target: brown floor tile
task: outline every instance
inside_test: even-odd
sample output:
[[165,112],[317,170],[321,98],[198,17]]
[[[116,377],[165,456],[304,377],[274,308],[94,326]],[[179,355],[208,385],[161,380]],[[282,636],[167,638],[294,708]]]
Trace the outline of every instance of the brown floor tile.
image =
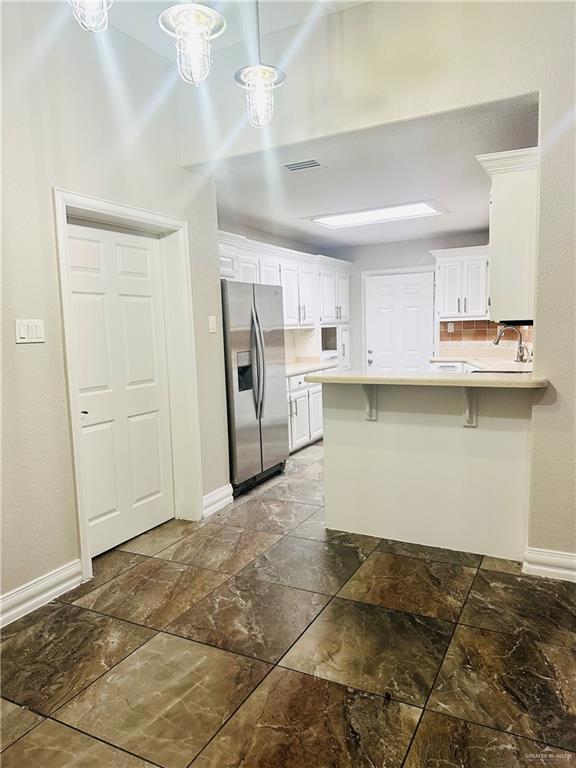
[[219,522],[231,526],[281,535],[287,533],[311,516],[318,507],[299,503],[267,498],[255,497],[242,505],[231,510],[227,513],[219,513],[220,517]]
[[180,617],[167,628],[168,632],[246,655],[272,662],[277,661],[328,602],[328,596],[295,589],[263,581],[254,576],[241,574],[219,588]]
[[157,554],[155,557],[231,574],[236,573],[280,539],[279,535],[269,533],[210,523],[198,531]]
[[539,577],[479,570],[460,619],[463,624],[510,633],[523,633],[546,642],[576,647],[576,584],[563,581]]
[[378,551],[394,554],[434,561],[446,562],[469,567],[478,567],[482,560],[482,555],[441,548],[415,544],[388,539],[383,539],[378,546]]
[[116,550],[112,550],[93,559],[93,577],[90,581],[83,583],[76,588],[66,593],[58,598],[59,601],[72,603],[117,576],[144,561],[145,557],[136,554]]
[[420,709],[393,701],[387,702],[379,697],[295,672],[276,668],[247,700],[193,764],[193,768],[312,768],[349,768],[358,767],[399,768],[420,714]]
[[255,573],[262,579],[284,585],[330,595],[334,595],[365,559],[365,554],[355,547],[341,544],[308,540],[287,536],[258,558],[246,569],[245,573]]
[[318,507],[322,506],[324,502],[324,483],[318,481],[302,477],[300,474],[296,476],[289,476],[261,494],[261,498],[270,498],[303,503],[312,505]]
[[117,548],[118,550],[125,551],[148,556],[152,556],[189,534],[202,527],[206,521],[190,521],[173,519],[146,532],[126,542]]
[[10,702],[4,699],[0,699],[0,752],[3,751],[26,733],[43,721],[44,718],[25,708]]
[[156,629],[160,629],[171,622],[207,594],[222,583],[226,578],[225,574],[175,563],[170,563],[154,558],[147,558],[144,562],[112,580],[78,600],[75,604],[102,613]]
[[287,462],[287,466],[292,462],[298,462],[308,464],[324,459],[324,448],[322,443],[318,442],[297,451],[291,454]]
[[380,539],[367,535],[351,533],[326,528],[324,508],[320,510],[305,521],[291,532],[290,535],[295,537],[348,545],[355,547],[366,556],[375,549]]
[[0,636],[2,644],[11,637],[26,629],[57,612],[61,607],[60,601],[53,601],[43,606],[42,606],[5,626],[0,629]]
[[552,746],[576,750],[576,652],[568,648],[458,625],[428,704],[429,709],[547,743]]
[[484,556],[481,563],[480,568],[483,569],[495,571],[511,573],[519,575],[522,573],[522,563],[517,561],[487,556]]
[[428,561],[379,552],[373,552],[366,561],[344,586],[337,596],[456,622],[476,573],[476,569],[435,561]]
[[94,613],[71,605],[61,604],[58,609],[39,621],[20,631],[2,644],[2,693],[7,698],[43,714],[49,714],[153,636],[153,632],[148,629]]
[[185,768],[268,671],[271,667],[264,663],[174,636],[159,634],[58,712],[57,719],[167,768]]
[[47,719],[7,751],[2,758],[2,768],[145,768],[151,764],[56,722]]
[[366,691],[382,694],[388,693],[395,699],[420,706],[424,705],[450,639],[454,625],[442,621],[390,610],[376,606],[335,598],[306,631],[281,661],[283,666]]
[[576,765],[576,756],[547,746],[543,744],[428,711],[425,712],[403,768],[510,768],[568,768],[572,765]]

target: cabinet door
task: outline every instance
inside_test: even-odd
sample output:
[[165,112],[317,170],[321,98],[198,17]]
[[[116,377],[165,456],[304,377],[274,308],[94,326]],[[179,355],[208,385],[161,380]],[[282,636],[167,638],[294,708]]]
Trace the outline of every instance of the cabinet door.
[[293,409],[291,397],[288,392],[287,396],[288,406],[289,419],[288,424],[289,448],[289,453],[291,453],[293,449],[292,432],[292,409]]
[[237,248],[220,242],[219,247],[219,255],[220,273],[221,277],[235,280],[237,276]]
[[296,264],[291,262],[283,262],[280,267],[281,271],[281,282],[283,293],[284,323],[285,327],[293,327],[299,325],[299,308],[298,285],[298,269]]
[[321,437],[323,433],[322,404],[322,385],[310,387],[308,392],[309,398],[309,410],[310,438],[311,440],[316,439]]
[[350,331],[349,326],[342,326],[339,329],[340,342],[339,340],[339,367],[342,369],[350,369]]
[[463,311],[461,291],[462,287],[462,261],[456,261],[451,262],[446,261],[439,264],[439,312],[440,318],[455,317],[459,317]]
[[260,257],[260,283],[267,285],[281,285],[280,270],[280,265],[278,261],[273,259],[269,259],[265,257]]
[[462,308],[463,314],[467,317],[488,317],[487,296],[487,274],[488,264],[485,259],[472,259],[463,261],[463,304]]
[[316,314],[316,272],[314,266],[302,265],[298,267],[299,305],[300,303],[300,325],[307,326],[315,324]]
[[291,414],[290,421],[291,425],[292,449],[294,450],[304,445],[309,442],[310,438],[309,410],[308,403],[308,391],[305,389],[290,396],[291,404]]
[[245,254],[240,253],[238,257],[238,280],[242,282],[253,283],[259,283],[259,268],[258,257],[253,255]]
[[329,322],[334,322],[336,319],[336,273],[322,270],[320,273],[320,322],[324,323]]
[[337,290],[336,293],[337,319],[343,321],[349,322],[349,276],[346,274],[337,274],[336,281]]

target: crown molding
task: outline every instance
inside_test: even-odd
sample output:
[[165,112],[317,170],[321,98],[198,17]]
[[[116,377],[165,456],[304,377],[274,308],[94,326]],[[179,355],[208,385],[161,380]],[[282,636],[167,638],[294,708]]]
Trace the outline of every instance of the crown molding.
[[476,158],[489,176],[501,173],[505,173],[513,171],[530,170],[538,168],[540,151],[538,147],[531,147],[529,148],[519,149],[496,153],[477,155]]

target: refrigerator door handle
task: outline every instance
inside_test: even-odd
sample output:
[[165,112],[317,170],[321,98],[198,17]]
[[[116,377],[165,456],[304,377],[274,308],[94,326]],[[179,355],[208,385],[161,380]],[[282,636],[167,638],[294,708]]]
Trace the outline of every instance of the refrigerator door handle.
[[253,330],[255,339],[256,357],[257,379],[257,389],[255,398],[256,408],[256,416],[259,420],[262,415],[263,394],[264,380],[264,358],[262,346],[262,334],[258,316],[254,304],[251,309]]
[[266,382],[266,362],[264,337],[257,309],[256,308],[255,314],[257,325],[257,335],[259,339],[259,352],[260,356],[259,371],[259,418],[262,418],[264,409],[264,402]]

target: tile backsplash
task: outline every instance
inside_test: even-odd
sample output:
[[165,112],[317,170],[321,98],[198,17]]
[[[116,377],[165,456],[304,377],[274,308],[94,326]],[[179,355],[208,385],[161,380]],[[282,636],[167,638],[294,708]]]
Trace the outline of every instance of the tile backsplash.
[[[499,327],[497,323],[486,320],[474,320],[456,321],[440,321],[440,343],[476,344],[484,346],[493,342],[496,337]],[[519,326],[524,342],[530,345],[533,343],[533,326]],[[517,345],[517,335],[512,331],[507,331],[499,343],[503,346]],[[453,326],[453,332],[447,330]]]

